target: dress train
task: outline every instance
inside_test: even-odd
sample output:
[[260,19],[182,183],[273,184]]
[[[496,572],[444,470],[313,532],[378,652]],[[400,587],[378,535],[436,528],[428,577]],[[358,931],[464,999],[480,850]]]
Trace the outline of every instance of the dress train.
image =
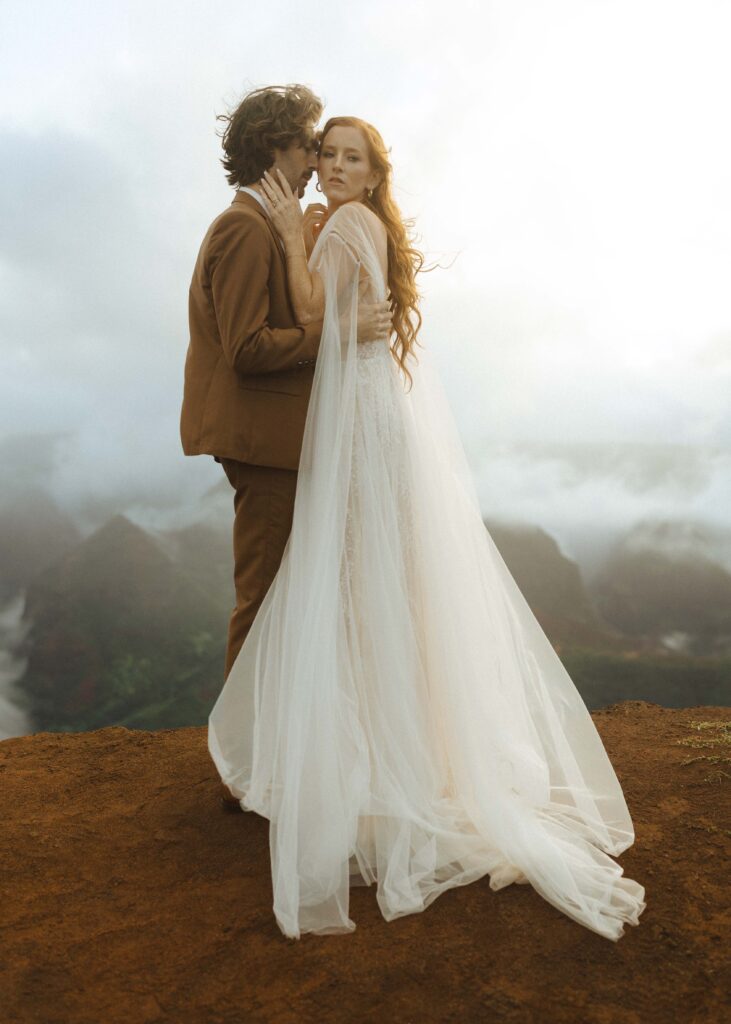
[[640,918],[646,893],[613,859],[633,843],[635,830],[618,780],[584,702],[532,613],[483,524],[471,472],[443,389],[427,352],[418,350],[418,365],[408,362],[414,384],[408,392],[387,341],[356,343],[357,302],[381,300],[386,295],[383,226],[362,204],[348,203],[328,219],[310,260],[325,284],[325,319],[305,429],[291,533],[277,573],[209,718],[209,749],[218,771],[244,808],[268,817],[275,919],[285,936],[350,932],[349,893],[351,885],[376,883],[378,904],[386,921],[423,910],[445,890],[488,876],[492,890],[526,882],[565,915],[614,942]]

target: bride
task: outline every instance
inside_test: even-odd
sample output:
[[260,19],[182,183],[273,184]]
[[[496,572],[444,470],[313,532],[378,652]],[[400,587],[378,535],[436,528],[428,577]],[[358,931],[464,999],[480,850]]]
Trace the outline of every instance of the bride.
[[[414,279],[422,258],[412,247],[391,193],[391,168],[383,141],[372,125],[351,117],[330,119],[321,136],[318,172],[328,211],[308,261],[302,234],[309,226],[285,179],[261,182],[266,206],[285,248],[291,297],[299,323],[324,319],[304,434],[292,527],[281,565],[209,717],[209,749],[220,775],[243,808],[269,818],[274,917],[285,936],[350,932],[357,926],[349,917],[349,886],[376,883],[376,899],[386,921],[424,910],[445,890],[488,876],[492,890],[526,882],[562,913],[612,941],[645,910],[645,890],[613,860],[634,842],[634,829],[620,785],[585,704],[519,590],[484,526],[473,480],[449,406],[428,352],[413,353],[420,321]],[[358,303],[392,300],[394,341],[356,342]]]

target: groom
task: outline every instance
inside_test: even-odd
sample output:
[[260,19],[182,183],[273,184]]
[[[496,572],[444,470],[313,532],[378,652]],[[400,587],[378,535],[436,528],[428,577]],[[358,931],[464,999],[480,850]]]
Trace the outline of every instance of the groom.
[[[294,193],[301,199],[317,162],[315,128],[324,108],[321,100],[302,84],[258,89],[246,95],[231,115],[221,115],[226,126],[222,136],[223,162],[229,184],[237,189],[231,205],[214,220],[203,239],[189,290],[190,343],[186,355],[181,423],[182,444],[185,455],[209,454],[220,463],[234,491],[233,551],[236,604],[229,623],[225,667],[227,677],[259,608],[277,572],[292,525],[298,466],[322,323],[296,324],[288,293],[284,252],[260,197],[260,181],[265,170],[282,171]],[[360,308],[358,323],[358,341],[381,336],[384,303]]]

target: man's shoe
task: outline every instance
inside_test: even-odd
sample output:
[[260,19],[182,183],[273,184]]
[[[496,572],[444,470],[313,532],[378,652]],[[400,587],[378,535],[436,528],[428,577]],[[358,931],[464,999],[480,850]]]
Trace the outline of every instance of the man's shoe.
[[222,806],[225,811],[230,812],[242,811],[239,799],[233,795],[225,784],[222,784],[222,791],[220,797],[220,801]]

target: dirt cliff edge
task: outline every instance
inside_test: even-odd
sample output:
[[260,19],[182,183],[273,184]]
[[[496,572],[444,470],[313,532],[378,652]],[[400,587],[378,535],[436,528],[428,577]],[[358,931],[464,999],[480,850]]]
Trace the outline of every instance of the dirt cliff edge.
[[219,805],[219,781],[208,754],[204,727],[148,732],[112,727],[85,733],[41,733],[0,742],[1,988],[4,1022],[203,1023],[379,1021],[388,1024],[500,1021],[583,1022],[717,1022],[731,994],[724,971],[731,936],[729,900],[731,708],[668,709],[643,702],[622,702],[592,715],[623,786],[636,828],[636,844],[619,858],[626,874],[645,885],[648,905],[638,924],[614,944],[564,917],[527,885],[491,891],[487,879],[443,894],[426,912],[385,923],[377,907],[374,887],[351,890],[352,935],[284,939],[272,914],[267,820],[254,814],[226,814]]

